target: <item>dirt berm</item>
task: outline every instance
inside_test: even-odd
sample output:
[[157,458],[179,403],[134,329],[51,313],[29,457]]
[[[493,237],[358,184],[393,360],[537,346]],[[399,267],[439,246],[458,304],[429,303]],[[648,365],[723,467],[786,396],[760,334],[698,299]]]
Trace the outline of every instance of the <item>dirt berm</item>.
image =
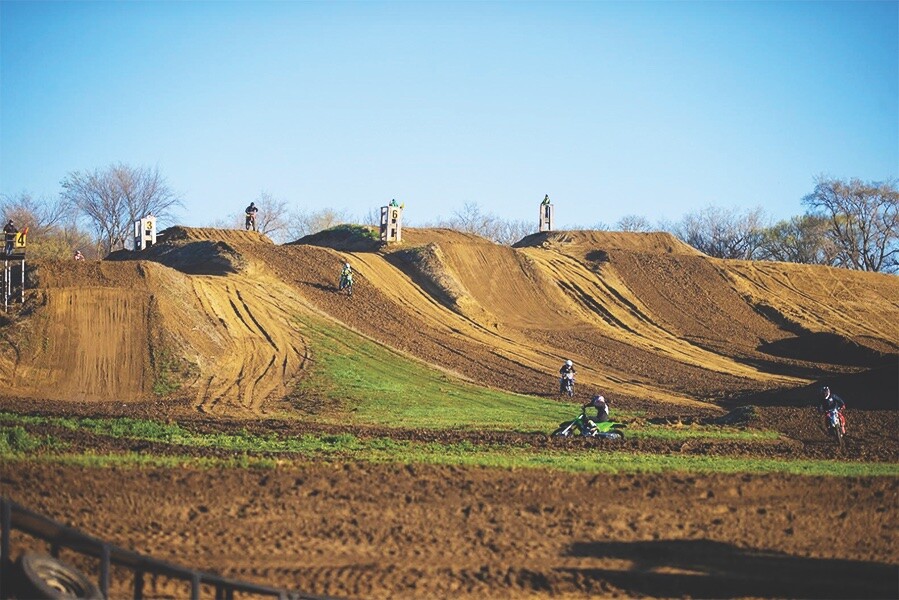
[[[404,243],[385,247],[371,241],[364,228],[339,229],[280,246],[253,232],[175,227],[165,231],[160,244],[141,253],[121,252],[101,263],[30,262],[25,306],[1,324],[0,382],[10,396],[86,401],[185,401],[201,412],[240,415],[263,414],[302,378],[312,350],[295,315],[323,315],[395,349],[481,384],[531,394],[552,395],[558,366],[569,357],[578,366],[579,390],[585,396],[598,390],[623,402],[699,406],[741,403],[798,404],[811,400],[818,381],[834,382],[866,408],[895,408],[899,336],[899,277],[797,264],[717,260],[703,255],[667,234],[578,231],[535,234],[510,247],[447,229],[404,229]],[[344,259],[356,268],[356,293],[349,299],[336,293],[337,274]]]

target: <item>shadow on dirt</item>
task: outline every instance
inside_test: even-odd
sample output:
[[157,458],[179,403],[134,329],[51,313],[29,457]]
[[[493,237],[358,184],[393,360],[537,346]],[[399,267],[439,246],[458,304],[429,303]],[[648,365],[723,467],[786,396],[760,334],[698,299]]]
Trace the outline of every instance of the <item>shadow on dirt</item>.
[[721,403],[723,407],[730,408],[741,405],[811,407],[819,403],[821,386],[827,385],[854,409],[873,410],[895,410],[897,406],[897,382],[899,382],[899,356],[893,355],[881,360],[881,365],[861,372],[826,376],[811,384],[795,388],[772,390],[765,392],[736,396]]
[[784,358],[837,365],[865,367],[880,363],[885,359],[885,354],[841,336],[826,332],[806,333],[802,335],[760,345],[758,350],[767,354]]
[[569,556],[602,559],[633,560],[633,567],[626,571],[599,569],[567,569],[571,575],[604,580],[633,596],[723,598],[899,598],[899,581],[896,565],[872,562],[798,557],[779,552],[747,549],[720,542],[705,540],[662,540],[641,542],[576,543],[570,548]]

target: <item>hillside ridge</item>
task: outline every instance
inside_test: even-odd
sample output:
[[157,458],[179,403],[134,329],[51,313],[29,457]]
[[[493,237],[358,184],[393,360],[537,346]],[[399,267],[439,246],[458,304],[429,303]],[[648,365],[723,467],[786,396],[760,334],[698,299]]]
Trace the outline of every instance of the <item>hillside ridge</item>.
[[[569,357],[578,365],[580,394],[600,392],[624,401],[719,406],[755,398],[776,404],[808,401],[819,381],[864,381],[866,402],[873,407],[895,408],[896,388],[888,379],[899,354],[899,277],[805,265],[727,261],[707,257],[665,233],[573,231],[532,234],[510,248],[473,235],[445,229],[405,229],[402,245],[374,244],[368,229],[356,226],[314,235],[280,246],[256,232],[176,227],[161,232],[159,245],[141,252],[120,252],[103,262],[37,262],[29,265],[29,298],[20,314],[2,325],[7,342],[0,357],[0,380],[10,395],[38,397],[49,388],[56,399],[149,401],[168,396],[185,398],[196,411],[251,415],[277,407],[303,377],[314,352],[296,317],[309,314],[361,333],[408,356],[484,385],[527,394],[554,396],[558,366]],[[349,261],[358,273],[352,299],[336,293],[337,274],[342,262]],[[160,379],[177,382],[178,393],[160,387]],[[27,343],[37,337],[48,340],[41,346]],[[875,372],[876,385],[863,376]]]

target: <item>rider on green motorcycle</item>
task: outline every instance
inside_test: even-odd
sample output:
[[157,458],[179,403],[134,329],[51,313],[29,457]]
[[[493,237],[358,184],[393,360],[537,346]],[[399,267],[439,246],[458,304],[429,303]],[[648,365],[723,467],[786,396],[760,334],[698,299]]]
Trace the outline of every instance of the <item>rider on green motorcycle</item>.
[[596,427],[597,423],[605,422],[610,420],[610,413],[609,402],[601,395],[597,394],[586,404],[582,407],[585,411],[586,415],[586,409],[593,406],[597,411],[597,415],[594,417],[588,417],[588,424],[592,427]]

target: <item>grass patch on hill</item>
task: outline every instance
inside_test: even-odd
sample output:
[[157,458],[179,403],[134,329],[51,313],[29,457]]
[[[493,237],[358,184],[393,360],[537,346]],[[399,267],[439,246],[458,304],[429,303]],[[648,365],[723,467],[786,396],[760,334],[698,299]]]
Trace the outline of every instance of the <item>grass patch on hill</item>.
[[550,399],[523,395],[478,386],[459,377],[435,369],[374,342],[354,332],[302,316],[305,333],[313,343],[316,359],[309,375],[299,385],[296,393],[317,398],[341,408],[336,414],[315,415],[316,420],[333,423],[356,423],[398,428],[419,428],[442,429],[450,428],[487,429],[532,432],[551,432],[560,421],[575,415],[579,408]]

